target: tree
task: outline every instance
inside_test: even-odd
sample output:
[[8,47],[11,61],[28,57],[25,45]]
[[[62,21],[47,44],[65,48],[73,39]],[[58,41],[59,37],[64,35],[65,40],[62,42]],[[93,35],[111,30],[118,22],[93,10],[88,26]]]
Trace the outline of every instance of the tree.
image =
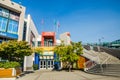
[[39,54],[42,55],[43,51],[43,48],[39,47],[35,47],[37,48],[31,48],[34,50],[32,51]]
[[[43,48],[41,47],[33,47],[32,49],[34,53],[40,55],[38,56],[43,55]],[[38,70],[39,69],[39,65],[35,63],[33,65],[34,70]]]
[[30,46],[29,44],[28,46],[28,43],[24,41],[23,41],[9,40],[11,41],[3,42],[0,44],[0,55],[2,58],[3,59],[10,61],[16,61],[20,62],[23,61],[25,55],[26,56],[31,55],[32,54],[32,50]]
[[69,68],[69,72],[70,71],[74,62],[76,62],[79,58],[80,54],[84,53],[83,52],[83,49],[81,43],[82,42],[75,43],[74,44],[73,41],[71,45],[66,45],[68,46],[63,45],[63,44],[59,46],[56,46],[54,50],[56,54],[60,57],[59,60],[64,62],[68,63]]

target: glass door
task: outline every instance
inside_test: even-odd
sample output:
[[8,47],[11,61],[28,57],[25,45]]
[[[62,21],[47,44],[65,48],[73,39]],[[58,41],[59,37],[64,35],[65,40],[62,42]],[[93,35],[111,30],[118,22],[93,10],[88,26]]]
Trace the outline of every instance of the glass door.
[[40,68],[42,69],[46,69],[46,60],[40,60]]
[[48,69],[52,69],[54,67],[53,60],[47,60],[47,67]]
[[40,69],[53,69],[54,67],[54,59],[50,59],[52,58],[49,56],[47,58],[47,55],[45,59],[40,59]]

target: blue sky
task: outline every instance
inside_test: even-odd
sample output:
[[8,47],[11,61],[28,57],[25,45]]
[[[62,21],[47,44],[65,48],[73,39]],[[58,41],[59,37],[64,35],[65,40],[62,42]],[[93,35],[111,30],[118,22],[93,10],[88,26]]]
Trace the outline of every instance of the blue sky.
[[[120,39],[120,0],[12,0],[15,2],[19,2],[26,7],[26,14],[31,14],[32,17],[37,28],[40,34],[42,30],[43,31],[54,31],[55,29],[54,20],[59,21],[60,23],[58,34],[65,32],[70,32],[72,41],[81,41],[84,43],[98,42],[98,39],[102,39],[102,41],[107,41],[105,42],[112,41],[113,41],[117,39]],[[44,20],[44,24],[42,26],[41,22],[42,18]],[[103,36],[104,38],[103,40],[102,38]]]

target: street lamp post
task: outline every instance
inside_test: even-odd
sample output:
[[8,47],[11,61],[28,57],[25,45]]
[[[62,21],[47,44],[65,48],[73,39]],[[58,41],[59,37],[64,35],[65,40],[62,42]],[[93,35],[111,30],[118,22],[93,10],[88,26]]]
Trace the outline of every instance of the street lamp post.
[[104,38],[105,37],[101,37],[99,40],[99,45],[102,46],[102,41]]

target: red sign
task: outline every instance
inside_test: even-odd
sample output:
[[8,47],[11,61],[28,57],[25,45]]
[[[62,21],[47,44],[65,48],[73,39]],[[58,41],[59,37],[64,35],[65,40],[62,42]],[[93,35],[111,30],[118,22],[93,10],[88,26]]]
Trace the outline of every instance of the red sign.
[[42,36],[55,36],[55,32],[42,32]]

